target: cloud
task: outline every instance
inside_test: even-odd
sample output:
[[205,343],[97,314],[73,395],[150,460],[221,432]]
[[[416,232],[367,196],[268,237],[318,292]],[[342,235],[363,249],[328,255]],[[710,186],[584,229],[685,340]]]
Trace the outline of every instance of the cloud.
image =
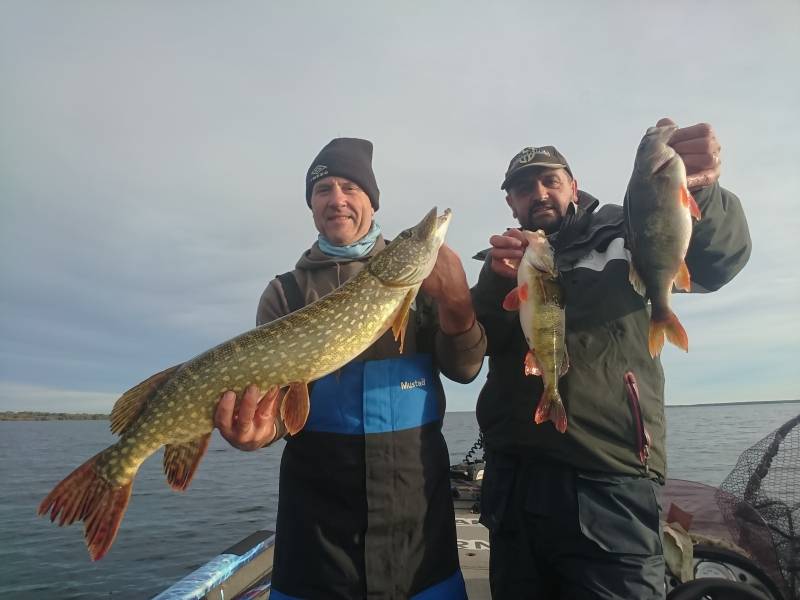
[[[252,326],[258,297],[270,278],[289,269],[316,237],[303,196],[305,172],[315,152],[334,136],[353,135],[373,139],[382,203],[376,218],[390,237],[418,220],[433,205],[455,211],[447,242],[463,257],[470,282],[475,282],[480,265],[468,257],[486,246],[489,236],[514,224],[499,185],[510,157],[524,145],[554,144],[567,155],[582,187],[606,202],[621,202],[639,139],[648,125],[667,114],[682,124],[711,121],[723,146],[723,184],[742,197],[754,242],[753,258],[741,275],[717,294],[675,300],[693,345],[689,356],[667,354],[669,402],[689,397],[771,399],[797,381],[791,358],[799,343],[791,327],[800,295],[795,274],[800,214],[793,208],[800,181],[794,163],[798,153],[800,82],[788,77],[800,47],[794,28],[800,8],[790,0],[763,6],[679,2],[666,7],[602,7],[587,2],[548,8],[546,26],[531,36],[531,24],[543,21],[540,7],[522,3],[512,9],[459,3],[457,27],[449,3],[420,10],[377,3],[318,6],[312,20],[303,5],[242,5],[235,11],[211,4],[197,5],[191,14],[166,6],[12,2],[0,23],[0,74],[5,84],[0,100],[0,379],[20,385],[101,393],[126,389],[154,372],[181,361]],[[752,364],[769,377],[762,389],[729,380]],[[453,390],[454,403],[468,408],[480,382]],[[686,31],[687,15],[703,29]]]

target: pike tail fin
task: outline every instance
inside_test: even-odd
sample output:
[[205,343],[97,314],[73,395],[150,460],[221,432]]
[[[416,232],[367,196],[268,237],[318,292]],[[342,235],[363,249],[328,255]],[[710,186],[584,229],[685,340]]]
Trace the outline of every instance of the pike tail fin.
[[75,520],[84,521],[84,536],[90,556],[93,561],[101,559],[112,545],[127,507],[132,489],[132,480],[122,486],[114,487],[99,474],[95,467],[98,459],[106,450],[90,459],[76,469],[56,486],[41,503],[38,508],[38,515],[41,516],[49,512],[51,522],[58,520],[58,526],[71,525]]
[[665,337],[674,345],[688,353],[688,335],[677,317],[671,310],[667,309],[665,314],[657,316],[653,314],[650,321],[648,341],[648,348],[651,355],[654,358],[659,355],[664,345]]
[[534,415],[534,421],[537,425],[547,421],[552,421],[555,427],[560,433],[564,433],[567,428],[567,418],[565,408],[556,385],[546,385]]

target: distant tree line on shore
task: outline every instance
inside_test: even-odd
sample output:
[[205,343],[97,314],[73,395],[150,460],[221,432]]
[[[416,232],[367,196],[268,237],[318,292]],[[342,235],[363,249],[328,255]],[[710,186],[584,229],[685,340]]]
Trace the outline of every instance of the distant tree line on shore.
[[15,412],[9,411],[0,411],[0,421],[35,421],[58,420],[107,420],[110,416],[106,414],[74,413],[54,413],[46,412],[24,411]]

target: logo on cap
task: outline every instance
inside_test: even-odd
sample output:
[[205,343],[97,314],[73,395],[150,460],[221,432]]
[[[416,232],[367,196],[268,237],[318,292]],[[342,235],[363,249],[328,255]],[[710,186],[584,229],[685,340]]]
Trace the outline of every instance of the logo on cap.
[[310,176],[311,181],[314,181],[328,174],[328,166],[319,164],[311,171]]
[[526,164],[531,161],[535,159],[539,155],[543,155],[548,157],[552,157],[552,155],[548,149],[544,148],[538,148],[526,147],[520,152],[518,162],[520,164]]

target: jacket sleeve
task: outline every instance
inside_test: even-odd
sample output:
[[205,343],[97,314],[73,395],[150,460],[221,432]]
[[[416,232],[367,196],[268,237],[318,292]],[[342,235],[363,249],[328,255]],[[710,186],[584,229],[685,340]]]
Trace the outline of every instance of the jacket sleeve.
[[701,211],[702,218],[695,223],[686,261],[692,279],[692,292],[702,292],[715,291],[727,283],[742,269],[749,259],[752,246],[747,223],[740,201],[735,194],[716,184],[695,193],[694,197]]
[[513,334],[519,327],[519,320],[518,313],[503,309],[502,304],[505,297],[515,286],[515,281],[498,275],[491,269],[491,256],[487,255],[477,283],[471,290],[472,297],[477,319],[484,328],[487,340],[486,353],[489,357],[502,352],[507,348]]
[[465,332],[454,335],[448,335],[437,329],[435,340],[435,348],[436,360],[442,374],[453,381],[459,383],[468,383],[475,379],[480,371],[486,349],[487,339],[480,322],[476,319],[471,328]]

